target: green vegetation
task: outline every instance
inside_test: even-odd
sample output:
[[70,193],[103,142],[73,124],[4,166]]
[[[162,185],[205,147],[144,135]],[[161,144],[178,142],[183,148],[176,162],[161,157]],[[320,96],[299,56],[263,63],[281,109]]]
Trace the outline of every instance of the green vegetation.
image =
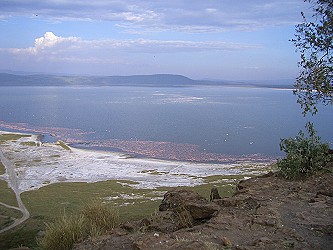
[[0,204],[0,229],[2,229],[12,224],[15,219],[18,218],[22,217],[22,213],[19,211],[18,210],[6,207]]
[[[58,183],[49,185],[37,190],[22,193],[21,196],[23,201],[31,215],[30,219],[16,228],[0,235],[0,249],[5,249],[17,247],[21,245],[27,246],[32,248],[36,247],[36,237],[40,240],[37,235],[47,231],[45,223],[52,223],[62,218],[65,214],[69,215],[80,214],[82,210],[87,204],[94,204],[103,202],[109,206],[118,210],[120,222],[141,219],[152,215],[157,210],[165,192],[173,188],[158,188],[154,190],[148,189],[137,189],[130,186],[138,183],[130,181],[112,180],[103,182],[91,183]],[[218,187],[221,196],[230,196],[233,192],[237,179],[241,179],[245,176],[239,176],[212,176],[204,178],[205,183],[194,187],[186,187],[197,192],[201,195],[209,199],[210,191],[211,187]],[[92,228],[90,235],[96,235],[101,232]],[[12,194],[13,205],[17,206],[13,192]],[[0,200],[9,204],[9,197]],[[1,192],[0,197],[4,194]],[[3,182],[4,186],[7,183]]]
[[[296,81],[294,93],[298,98],[297,102],[302,106],[304,116],[309,112],[313,115],[317,113],[317,105],[321,103],[326,105],[333,104],[333,59],[332,55],[333,47],[333,5],[331,0],[303,0],[310,3],[313,12],[312,19],[308,20],[302,11],[303,22],[296,26],[296,30],[295,38],[291,40],[300,54],[301,59],[299,63],[300,71]],[[280,145],[280,149],[286,153],[286,157],[278,162],[277,167],[286,179],[293,179],[309,175],[324,168],[330,159],[328,144],[320,143],[320,137],[316,136],[316,132],[312,123],[308,122],[305,126],[309,137],[305,137],[304,131],[299,131],[298,135],[294,138],[282,139]]]
[[119,215],[118,211],[113,208],[109,205],[104,204],[95,202],[96,203],[89,204],[85,206],[81,212],[82,215],[87,225],[88,234],[91,236],[96,236],[105,234],[113,229],[119,225]]
[[32,141],[25,141],[27,142],[22,142],[19,144],[26,146],[37,146],[36,142]]
[[298,136],[295,138],[282,139],[280,144],[280,148],[286,153],[286,157],[283,159],[278,161],[277,167],[281,172],[287,179],[294,179],[298,177],[306,176],[316,171],[323,169],[330,159],[328,152],[329,148],[328,144],[324,144],[320,142],[320,137],[316,135],[316,131],[315,131],[312,123],[307,123],[306,127],[309,137],[305,137],[304,131],[299,131]]
[[300,72],[296,80],[296,88],[294,92],[298,98],[298,102],[302,107],[304,116],[308,112],[315,114],[317,111],[317,103],[329,104],[333,104],[333,51],[333,5],[331,0],[303,0],[306,2],[310,2],[313,12],[312,18],[308,20],[302,11],[303,23],[296,25],[296,30],[295,39],[291,39],[296,48],[300,53],[301,60],[299,61]]
[[2,180],[0,180],[0,191],[1,189],[0,196],[0,202],[2,202],[8,205],[14,206],[18,206],[16,199],[15,193],[13,192],[11,188],[9,188],[7,182]]
[[95,237],[110,232],[114,228],[119,225],[119,220],[118,213],[108,205],[97,203],[85,205],[79,214],[75,216],[67,216],[65,215],[58,219],[53,223],[47,224],[45,234],[46,235],[37,242],[40,249],[53,250],[64,250],[71,249],[74,243],[87,237]]
[[47,224],[46,232],[44,237],[38,242],[40,249],[51,250],[64,250],[71,249],[74,243],[81,239],[85,235],[84,224],[84,218],[81,216],[64,216],[51,224]]
[[[33,215],[43,216],[46,221],[51,221],[59,217],[64,211],[69,214],[78,212],[85,204],[103,201],[113,206],[123,206],[120,212],[121,217],[129,217],[130,219],[134,219],[144,215],[149,215],[152,211],[149,204],[152,199],[156,198],[159,194],[155,194],[152,190],[140,189],[136,189],[127,185],[130,184],[135,184],[134,182],[120,181],[112,180],[110,181],[106,181],[94,183],[58,183],[49,185],[37,190],[28,192],[24,192],[21,196],[24,203],[32,214]],[[137,211],[137,207],[125,206],[133,203],[140,206],[140,215]]]
[[0,134],[0,144],[4,143],[6,141],[14,141],[19,139],[23,137],[31,137],[31,135],[17,134]]
[[0,159],[0,175],[2,175],[6,173],[6,171],[5,167],[1,161]]
[[[45,233],[45,237],[38,239],[40,249],[70,249],[74,243],[79,241],[83,238],[99,236],[107,233],[117,226],[119,222],[148,217],[158,220],[162,219],[156,213],[164,192],[173,188],[158,188],[157,190],[139,189],[135,189],[127,185],[137,184],[135,182],[121,181],[105,181],[107,182],[93,183],[89,184],[85,183],[66,183],[50,185],[41,189],[40,191],[47,189],[47,194],[50,195],[48,202],[54,201],[51,206],[57,206],[59,203],[59,198],[67,195],[66,200],[69,202],[61,202],[62,205],[67,205],[66,214],[75,214],[80,213],[76,216],[63,216],[59,219],[56,219],[55,222],[47,225]],[[233,194],[236,179],[241,179],[245,176],[211,176],[205,178],[206,183],[202,185],[187,188],[194,190],[208,198],[212,187],[219,187],[221,196]],[[191,217],[186,209],[180,209],[175,218],[179,222],[182,227],[191,227],[193,223]],[[83,205],[83,209],[77,208],[72,210],[69,208],[79,201],[73,202],[74,197],[85,200],[91,201],[87,205]],[[53,198],[53,189],[59,191]],[[33,191],[25,194],[30,195],[39,191]],[[43,194],[44,198],[49,198],[46,194]],[[93,201],[92,195],[96,196]],[[63,193],[66,189],[68,193]],[[123,206],[128,203],[131,205]],[[154,200],[159,197],[158,201]],[[102,198],[103,204],[101,203]]]

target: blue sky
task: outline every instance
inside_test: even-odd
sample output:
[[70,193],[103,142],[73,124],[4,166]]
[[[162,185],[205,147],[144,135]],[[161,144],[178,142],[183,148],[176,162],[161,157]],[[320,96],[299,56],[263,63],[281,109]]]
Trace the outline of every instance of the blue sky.
[[298,72],[297,63],[299,57],[289,39],[293,39],[295,25],[302,21],[300,11],[309,12],[309,6],[301,0],[152,0],[143,1],[139,0],[94,1],[76,0],[0,0],[0,69],[6,70],[51,73],[101,75],[122,75],[168,73],[185,75],[194,79],[259,80],[266,80],[295,78]]

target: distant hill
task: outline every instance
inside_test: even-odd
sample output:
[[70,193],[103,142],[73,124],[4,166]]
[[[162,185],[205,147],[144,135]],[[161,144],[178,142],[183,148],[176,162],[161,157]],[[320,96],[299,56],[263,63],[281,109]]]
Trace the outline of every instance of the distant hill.
[[5,73],[0,73],[0,86],[71,86],[75,85],[82,86],[110,86],[129,85],[152,86],[178,86],[191,85],[196,84],[196,81],[186,77],[179,75],[164,74],[148,75],[119,76],[69,76],[47,75],[17,75]]
[[144,86],[167,87],[179,87],[199,85],[227,86],[250,87],[286,88],[292,88],[292,81],[258,81],[222,81],[213,80],[215,81],[203,80],[194,80],[181,75],[165,74],[143,75],[121,76],[82,76],[48,75],[40,74],[26,75],[20,74],[0,73],[0,86]]

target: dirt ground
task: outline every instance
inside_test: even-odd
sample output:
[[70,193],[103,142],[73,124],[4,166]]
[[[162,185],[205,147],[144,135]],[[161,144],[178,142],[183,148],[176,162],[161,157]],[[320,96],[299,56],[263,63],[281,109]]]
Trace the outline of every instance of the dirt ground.
[[[109,235],[87,240],[75,246],[74,249],[193,249],[205,249],[209,250],[218,249],[333,249],[333,167],[330,165],[330,171],[319,173],[304,180],[290,181],[284,179],[276,173],[271,173],[258,177],[242,181],[238,184],[236,193],[231,197],[217,199],[212,202],[207,201],[208,206],[213,205],[219,209],[206,220],[193,220],[184,227],[184,220],[182,225],[171,216],[167,216],[168,211],[161,212],[153,218],[147,218],[137,222],[129,222],[116,229]],[[166,216],[170,219],[165,221]],[[177,219],[185,218],[184,216]]]

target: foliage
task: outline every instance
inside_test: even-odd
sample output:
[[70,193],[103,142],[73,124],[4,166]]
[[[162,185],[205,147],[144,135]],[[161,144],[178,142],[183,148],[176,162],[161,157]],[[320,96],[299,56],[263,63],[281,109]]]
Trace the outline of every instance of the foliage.
[[308,112],[315,115],[317,112],[317,103],[329,104],[333,104],[333,60],[332,56],[333,46],[333,4],[332,0],[304,0],[304,2],[309,2],[311,5],[314,13],[311,18],[312,22],[307,20],[304,13],[302,11],[303,23],[296,25],[296,30],[295,39],[290,40],[294,43],[296,48],[301,54],[301,59],[298,65],[301,69],[296,81],[294,93],[298,98],[298,102],[302,107],[304,116]]
[[320,137],[316,136],[316,132],[312,123],[308,122],[305,126],[309,137],[305,137],[304,131],[299,131],[298,136],[295,138],[282,139],[280,145],[280,149],[286,153],[286,157],[282,160],[278,160],[278,168],[284,176],[288,179],[293,179],[304,176],[308,175],[325,167],[325,166],[330,159],[329,153],[329,148],[328,144],[324,144],[320,142]]

